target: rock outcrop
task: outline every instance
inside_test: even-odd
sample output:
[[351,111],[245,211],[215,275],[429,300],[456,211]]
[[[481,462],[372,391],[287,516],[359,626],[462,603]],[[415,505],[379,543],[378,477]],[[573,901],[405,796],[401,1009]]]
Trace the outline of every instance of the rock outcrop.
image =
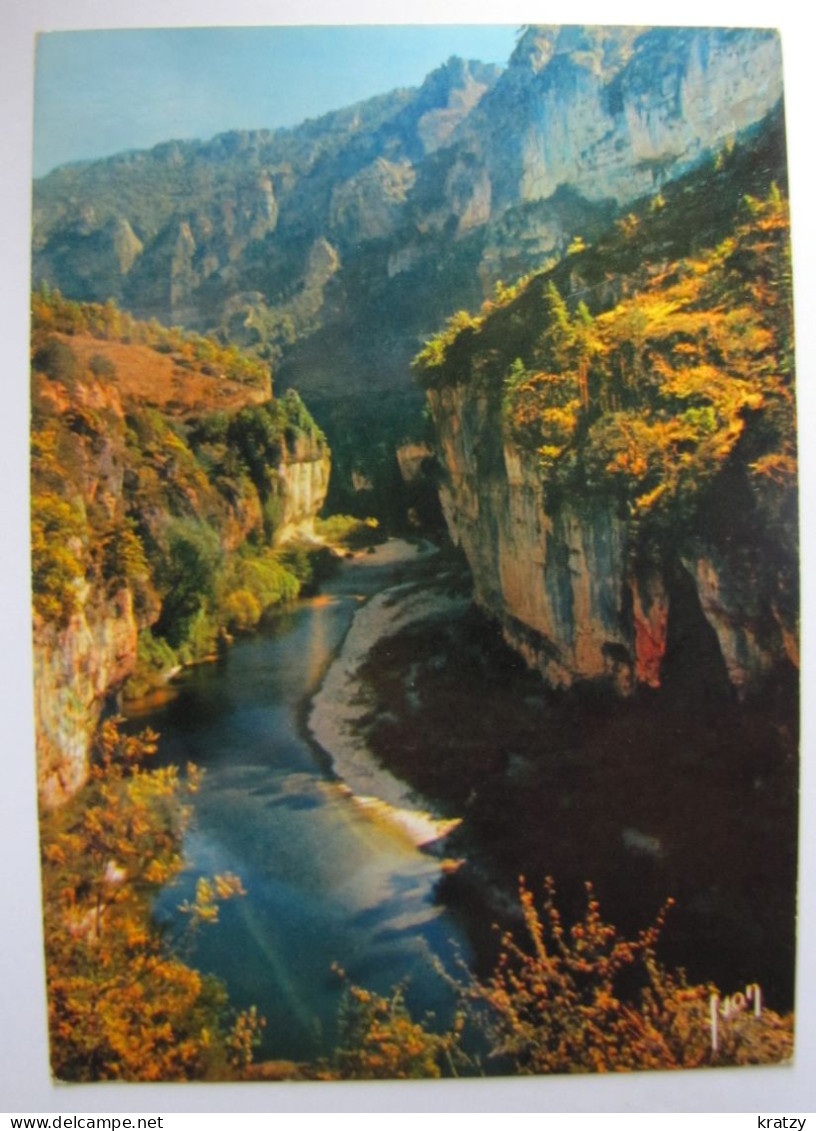
[[63,626],[35,625],[34,648],[35,728],[40,802],[48,809],[59,805],[76,792],[87,779],[89,750],[105,703],[122,685],[136,666],[139,624],[134,613],[132,596],[125,586],[107,600],[95,600],[88,587],[79,596],[80,610]]
[[[270,401],[268,390],[226,378],[212,360],[197,364],[177,349],[180,376],[167,389],[170,355],[143,345],[76,334],[43,333],[63,316],[62,307],[41,301],[36,308],[35,341],[33,391],[34,660],[36,737],[40,799],[47,808],[62,803],[87,779],[90,749],[103,710],[137,668],[141,632],[162,624],[169,603],[183,616],[196,612],[194,589],[179,606],[178,589],[189,585],[186,574],[210,560],[214,569],[251,538],[263,544],[311,534],[313,521],[326,497],[330,469],[328,447],[295,393]],[[89,315],[75,307],[69,316],[84,325]],[[207,410],[220,433],[207,432]],[[255,483],[244,460],[252,456]],[[106,310],[111,327],[119,314]]]
[[323,445],[317,446],[311,437],[300,437],[290,446],[277,469],[278,480],[282,507],[282,516],[275,535],[278,546],[298,536],[314,538],[314,520],[325,502],[330,477],[330,459]]
[[[783,95],[779,39],[773,32],[723,29],[558,27],[530,27],[520,41],[505,73],[462,127],[458,144],[489,177],[496,210],[521,202],[549,199],[560,185],[568,185],[591,201],[613,198],[621,204],[657,188],[764,117]],[[478,171],[473,184],[482,184]]]
[[[480,456],[488,436],[502,425],[488,396],[471,396],[466,389],[454,386],[428,392],[437,432],[438,455],[444,471],[440,487],[440,500],[452,540],[463,548],[474,576],[474,599],[501,624],[506,640],[554,686],[568,686],[577,678],[595,679],[610,673],[623,691],[631,688],[637,658],[634,617],[627,624],[623,605],[632,603],[628,594],[626,524],[607,507],[566,503],[554,512],[546,504],[537,461],[505,441],[500,460],[487,472]],[[648,665],[644,654],[639,663],[644,672]],[[664,635],[654,647],[664,647]]]
[[[306,393],[346,395],[349,372],[361,388],[405,386],[407,364],[420,341],[457,308],[473,308],[490,295],[496,280],[514,278],[564,252],[576,233],[590,239],[615,208],[652,192],[761,120],[782,97],[779,39],[769,30],[532,27],[526,30],[505,70],[453,58],[415,90],[398,91],[288,130],[229,133],[208,142],[168,143],[152,150],[54,171],[35,185],[34,274],[74,298],[103,301],[110,295],[138,315],[205,331],[220,330],[244,346],[270,351],[284,380]],[[338,365],[338,336],[352,343],[342,364]]]
[[[427,344],[415,361],[435,424],[438,490],[448,529],[471,563],[477,602],[500,622],[507,640],[555,687],[585,680],[610,680],[624,695],[640,685],[659,687],[668,678],[748,697],[798,667],[796,452],[788,217],[783,194],[784,162],[769,130],[738,152],[667,187],[658,210],[646,201],[588,251],[574,252],[555,267],[513,288],[479,317],[461,316]],[[747,170],[765,167],[764,199],[744,195]],[[713,225],[712,202],[727,202],[719,217]],[[698,238],[705,229],[712,248],[701,249]]]
[[798,668],[796,616],[784,596],[790,584],[772,558],[761,562],[761,546],[734,547],[733,532],[724,525],[721,540],[700,537],[692,529],[680,538],[680,558],[658,552],[650,562],[639,551],[636,529],[615,501],[602,497],[566,498],[554,503],[547,498],[538,458],[505,439],[499,460],[487,456],[503,427],[495,401],[459,385],[427,392],[437,431],[440,499],[450,535],[463,550],[473,573],[475,601],[500,624],[506,641],[553,687],[567,687],[580,680],[608,681],[624,696],[640,685],[659,687],[671,631],[684,633],[691,648],[703,617],[715,637],[723,670],[738,696],[755,692],[785,661]]

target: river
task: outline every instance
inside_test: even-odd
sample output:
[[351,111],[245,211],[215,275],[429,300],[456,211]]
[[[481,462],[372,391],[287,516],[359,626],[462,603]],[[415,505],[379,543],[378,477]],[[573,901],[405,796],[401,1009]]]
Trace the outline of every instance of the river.
[[449,988],[434,968],[435,958],[450,968],[457,954],[468,957],[467,939],[453,915],[434,902],[442,862],[439,856],[420,849],[392,810],[355,797],[333,771],[329,759],[309,735],[306,723],[308,705],[322,683],[357,612],[368,599],[398,579],[420,552],[402,543],[390,543],[373,554],[347,562],[316,598],[303,600],[253,637],[239,640],[220,661],[188,670],[165,701],[131,711],[130,728],[149,726],[161,733],[160,761],[184,765],[190,760],[206,771],[183,848],[187,866],[181,882],[162,894],[155,911],[172,936],[181,937],[184,919],[177,905],[192,897],[198,876],[230,871],[239,875],[248,894],[222,906],[218,924],[197,929],[191,945],[191,964],[224,980],[234,1007],[257,1006],[267,1023],[257,1057],[312,1061],[333,1051],[342,985],[331,964],[338,963],[352,981],[382,993],[408,979],[407,999],[416,1016],[432,1010],[444,1021],[452,1000]]
[[[408,979],[407,1001],[415,1018],[433,1010],[441,1026],[450,1018],[451,992],[434,963],[453,969],[457,953],[483,971],[494,958],[493,920],[514,921],[517,876],[554,876],[568,917],[581,916],[590,880],[607,915],[631,937],[650,923],[669,895],[677,899],[659,944],[663,961],[686,969],[693,982],[715,981],[726,992],[757,981],[771,1007],[787,1011],[793,1003],[796,767],[793,744],[764,705],[701,699],[699,682],[683,683],[683,668],[667,666],[665,689],[627,701],[551,695],[504,644],[497,626],[483,620],[431,554],[395,541],[344,564],[318,597],[297,603],[255,636],[239,640],[219,662],[188,670],[160,706],[142,706],[129,725],[161,732],[160,759],[181,765],[191,760],[206,771],[184,850],[189,867],[180,884],[164,892],[155,909],[173,937],[183,935],[179,903],[192,897],[198,876],[228,871],[239,874],[248,894],[223,906],[219,924],[197,930],[189,960],[223,979],[237,1008],[255,1004],[268,1021],[258,1058],[313,1061],[333,1051],[342,986],[331,965],[341,965],[353,982],[381,993]],[[460,816],[465,824],[449,840],[419,847]],[[443,859],[445,852],[468,857],[458,871]]]

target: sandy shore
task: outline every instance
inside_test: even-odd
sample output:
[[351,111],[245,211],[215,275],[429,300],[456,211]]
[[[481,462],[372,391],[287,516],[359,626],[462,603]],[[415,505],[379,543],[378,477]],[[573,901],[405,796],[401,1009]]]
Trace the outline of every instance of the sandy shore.
[[[461,822],[457,819],[443,819],[431,811],[427,801],[379,764],[367,746],[362,733],[362,723],[374,706],[358,677],[358,671],[375,645],[408,625],[431,617],[459,612],[468,602],[462,597],[451,597],[438,590],[408,581],[383,590],[367,601],[356,614],[338,656],[332,664],[312,704],[308,719],[308,727],[313,737],[331,757],[335,771],[349,788],[351,801],[378,818],[387,820],[399,828],[417,845],[426,845],[442,838]],[[392,540],[377,549],[376,554],[360,559],[359,564],[377,565],[407,563],[418,558],[418,548],[400,540]]]

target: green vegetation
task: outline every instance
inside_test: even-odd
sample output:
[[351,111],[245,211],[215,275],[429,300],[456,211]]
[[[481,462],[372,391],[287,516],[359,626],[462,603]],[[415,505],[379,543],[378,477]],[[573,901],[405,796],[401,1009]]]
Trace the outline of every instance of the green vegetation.
[[315,524],[315,533],[330,544],[352,550],[366,549],[383,541],[385,537],[380,530],[378,521],[373,518],[360,519],[349,515],[332,515],[324,519],[318,519]]
[[210,411],[196,396],[192,404],[177,400],[182,412],[148,406],[119,382],[117,366],[106,356],[76,347],[74,334],[92,332],[126,350],[116,356],[129,366],[126,339],[180,351],[190,359],[192,379],[210,365],[228,368],[233,377],[263,370],[211,342],[135,322],[110,303],[100,306],[65,302],[57,293],[42,290],[33,297],[32,370],[32,550],[35,611],[40,624],[63,628],[76,612],[130,596],[140,631],[137,669],[126,691],[131,697],[146,693],[180,665],[213,654],[221,633],[253,629],[268,610],[295,597],[325,569],[320,549],[275,549],[285,510],[280,468],[297,459],[326,460],[328,453],[324,439],[296,392],[275,400]]
[[163,637],[171,647],[177,648],[190,637],[190,630],[197,615],[213,599],[216,575],[221,565],[222,552],[220,543],[214,530],[206,524],[187,519],[175,519],[167,529],[167,551],[157,563],[157,585],[163,596],[161,612],[156,628],[157,635]]
[[[362,520],[375,515],[385,533],[404,534],[412,528],[409,516],[412,507],[421,510],[423,517],[423,527],[427,532],[435,528],[428,515],[438,512],[437,493],[431,484],[405,483],[396,454],[404,444],[428,444],[431,439],[430,422],[423,415],[424,399],[419,389],[409,386],[407,390],[396,389],[385,395],[370,395],[362,399],[351,392],[344,397],[309,398],[309,404],[320,424],[332,438],[332,472],[325,510],[329,514],[350,515]],[[436,527],[441,533],[445,522],[437,520]]]
[[308,561],[297,563],[290,557],[287,562],[296,567],[300,565],[300,573],[286,566],[283,552],[245,553],[233,556],[219,580],[218,604],[225,624],[230,631],[246,631],[257,626],[263,612],[277,605],[296,598],[304,581],[309,580]]
[[463,333],[478,330],[485,320],[480,316],[474,316],[464,310],[459,310],[448,319],[443,330],[429,340],[417,356],[415,363],[417,369],[426,371],[443,368],[449,357],[450,349]]

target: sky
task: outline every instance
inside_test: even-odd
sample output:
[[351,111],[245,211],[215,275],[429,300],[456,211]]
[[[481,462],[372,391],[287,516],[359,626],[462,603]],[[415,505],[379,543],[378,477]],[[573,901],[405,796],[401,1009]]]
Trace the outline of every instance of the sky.
[[296,125],[301,121],[399,87],[419,85],[427,74],[453,55],[504,65],[515,45],[516,25],[459,26],[366,26],[166,29],[50,32],[37,37],[34,149],[34,172],[37,177],[66,162],[102,157],[130,149],[145,148],[169,139],[208,138],[232,128],[270,128]]

